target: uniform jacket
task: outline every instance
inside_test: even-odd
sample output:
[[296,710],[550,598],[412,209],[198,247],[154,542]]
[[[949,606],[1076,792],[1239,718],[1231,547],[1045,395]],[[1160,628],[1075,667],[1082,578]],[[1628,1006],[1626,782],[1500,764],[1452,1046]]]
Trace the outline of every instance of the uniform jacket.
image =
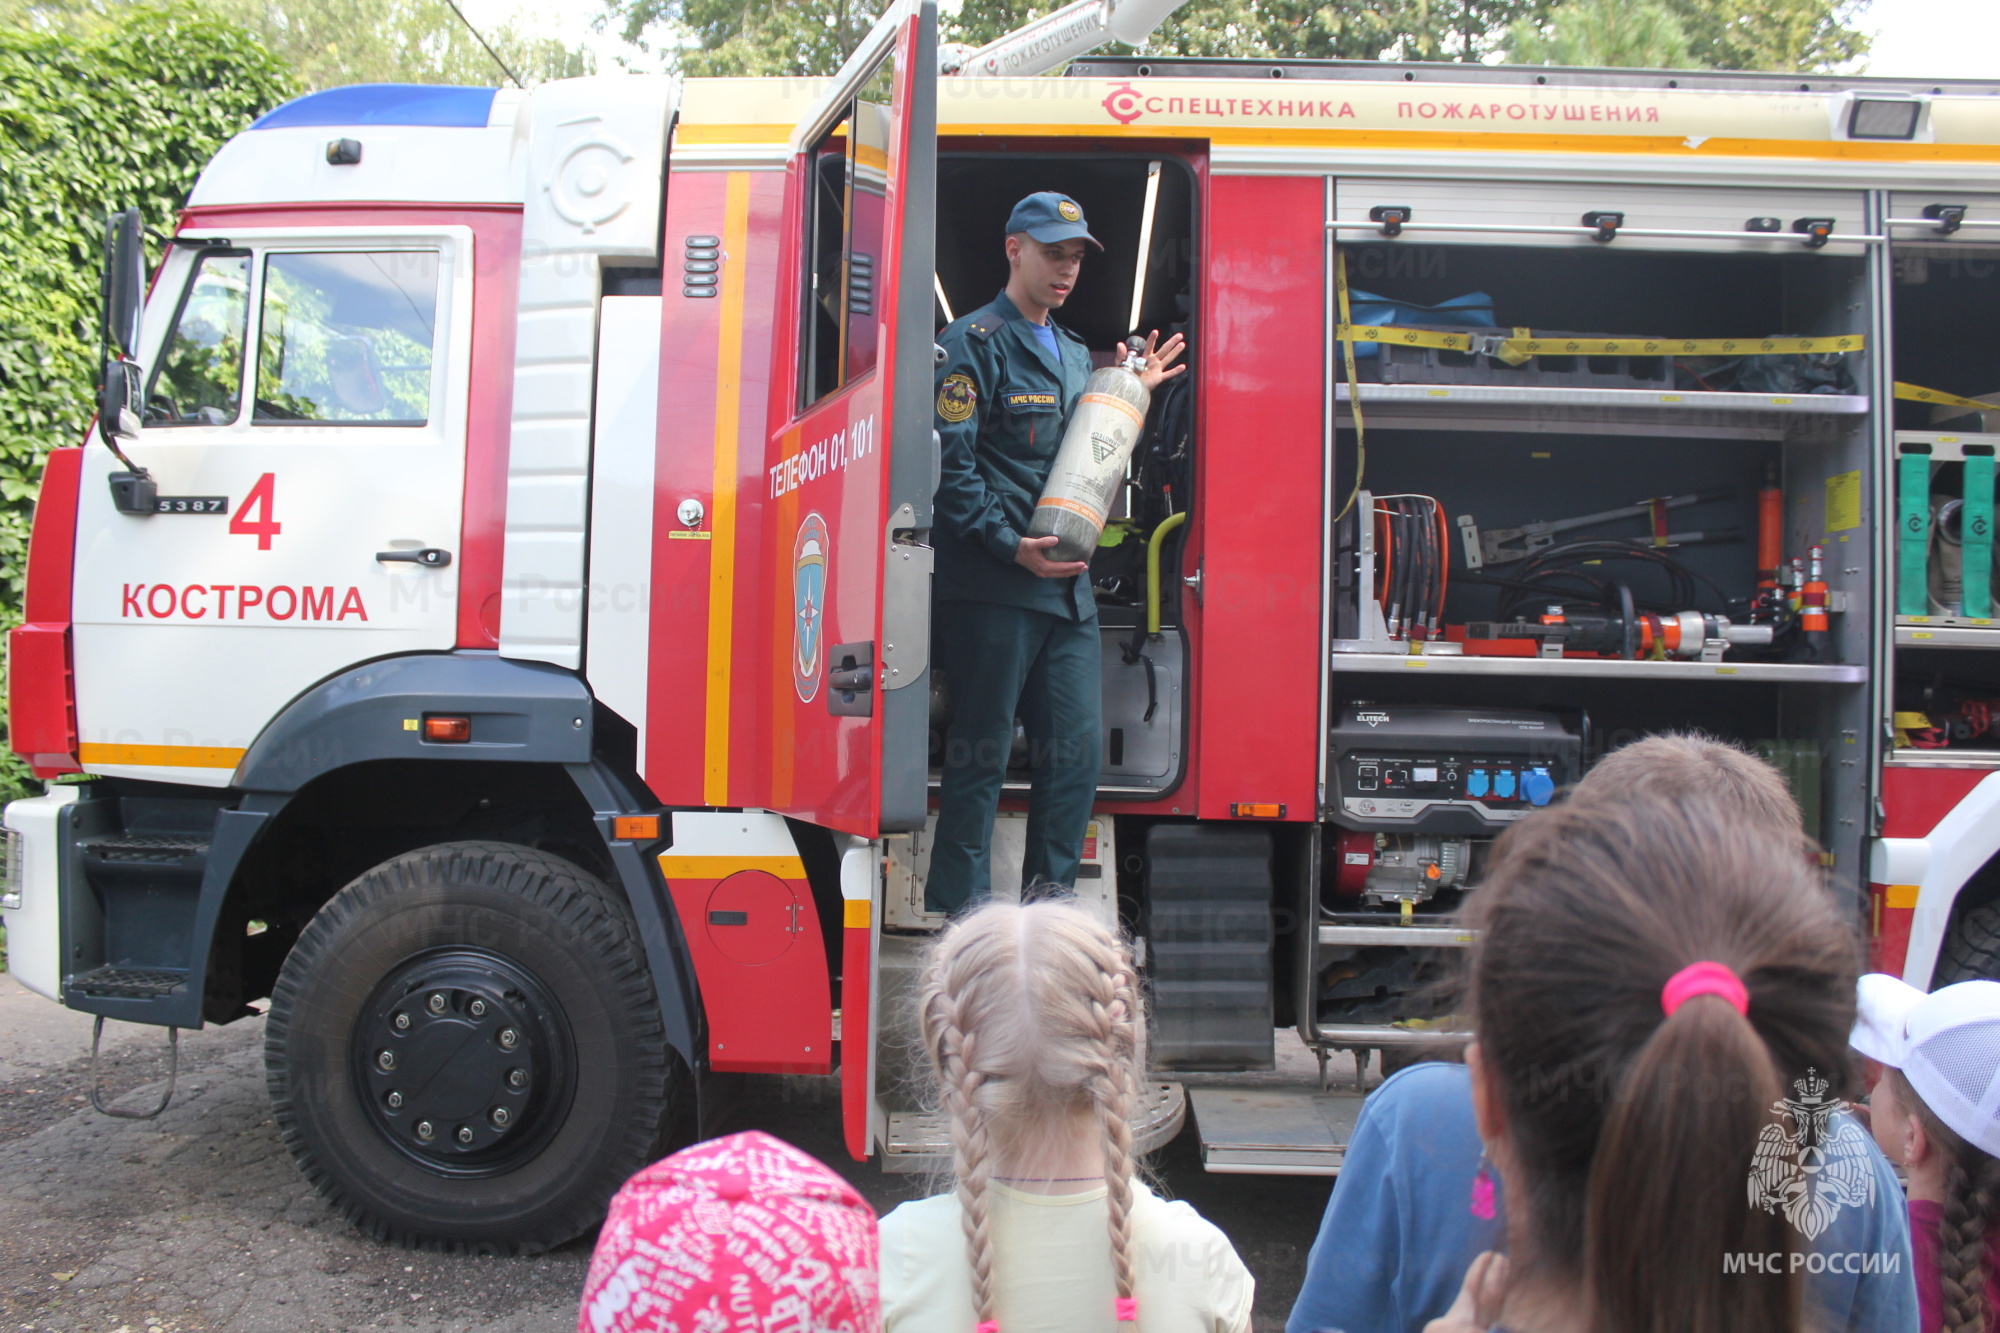
[[1096,614],[1088,578],[1040,579],[1015,562],[1015,554],[1053,464],[1069,415],[1092,370],[1087,349],[1078,337],[1056,326],[1059,359],[1050,355],[1004,290],[991,303],[951,323],[938,339],[947,356],[936,372],[936,424],[942,443],[941,475],[936,499],[936,597],[1010,605],[1080,620]]

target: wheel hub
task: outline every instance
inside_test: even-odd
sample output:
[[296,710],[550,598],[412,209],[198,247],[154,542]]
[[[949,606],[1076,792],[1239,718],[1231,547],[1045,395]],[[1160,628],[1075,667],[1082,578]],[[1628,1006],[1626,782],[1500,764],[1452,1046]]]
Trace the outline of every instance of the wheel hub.
[[379,1131],[403,1154],[428,1169],[446,1175],[489,1175],[505,1171],[539,1151],[566,1115],[574,1088],[575,1062],[567,1022],[545,987],[519,963],[483,949],[454,949],[418,955],[393,970],[371,993],[355,1029],[353,1063],[356,1091]]

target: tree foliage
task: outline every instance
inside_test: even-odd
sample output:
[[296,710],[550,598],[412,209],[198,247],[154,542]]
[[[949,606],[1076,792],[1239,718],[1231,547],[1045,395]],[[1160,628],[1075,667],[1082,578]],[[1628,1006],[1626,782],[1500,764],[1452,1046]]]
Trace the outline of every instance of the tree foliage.
[[[0,628],[19,621],[28,526],[43,457],[50,448],[80,443],[90,415],[97,369],[98,276],[103,218],[113,209],[136,204],[150,228],[166,233],[201,168],[227,138],[298,89],[291,73],[245,31],[188,4],[121,9],[111,18],[79,4],[63,20],[0,29],[0,323],[8,332],[0,344]],[[8,755],[0,786],[19,780],[23,772]]]
[[[293,70],[308,89],[367,82],[399,82],[491,86],[508,81],[506,74],[445,0],[203,0],[215,12],[245,27]],[[527,84],[593,72],[588,51],[552,39],[528,37],[508,23],[480,33],[509,70]],[[89,0],[58,0],[63,3],[83,3]]]
[[651,55],[665,55],[682,72],[691,76],[774,75],[823,75],[833,73],[870,27],[880,6],[870,0],[606,0],[607,18],[627,43]]
[[1507,52],[1510,63],[1663,69],[1690,67],[1693,59],[1686,31],[1674,14],[1659,4],[1630,0],[1578,0],[1558,7],[1545,23],[1519,22],[1510,35]]
[[1866,55],[1871,39],[1854,26],[1866,6],[1866,0],[1669,0],[1668,6],[1688,36],[1693,64],[1712,68],[1790,72],[1814,72],[1840,68]]
[[[1852,25],[1867,0],[1645,0],[1622,6],[1615,0],[1191,0],[1164,23],[1146,47],[1150,51],[1195,56],[1428,60],[1481,60],[1528,43],[1555,42],[1578,53],[1609,52],[1579,63],[1645,64],[1784,71],[1822,70],[1846,65],[1867,52],[1867,38]],[[665,58],[688,74],[827,74],[835,70],[880,7],[871,0],[606,0],[606,22],[636,47]],[[1047,0],[967,0],[957,14],[944,17],[944,38],[977,47],[1054,8]]]

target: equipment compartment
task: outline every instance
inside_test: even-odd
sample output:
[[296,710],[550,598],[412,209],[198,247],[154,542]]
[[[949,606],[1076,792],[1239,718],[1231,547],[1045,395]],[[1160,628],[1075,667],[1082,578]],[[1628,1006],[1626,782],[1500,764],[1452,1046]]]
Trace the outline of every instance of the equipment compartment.
[[[1867,343],[1874,260],[1856,240],[1810,246],[1789,230],[1798,201],[1744,207],[1752,192],[1703,194],[1674,217],[1626,217],[1603,242],[1579,231],[1569,187],[1441,188],[1420,182],[1405,233],[1394,239],[1354,234],[1357,193],[1340,182],[1335,282],[1344,250],[1351,326],[1478,329],[1462,346],[1357,343],[1352,384],[1342,345],[1329,346],[1335,437],[1329,590],[1329,717],[1395,716],[1415,706],[1479,719],[1539,714],[1576,720],[1577,760],[1458,763],[1453,799],[1505,812],[1549,802],[1607,752],[1653,732],[1696,730],[1751,747],[1784,773],[1809,834],[1825,848],[1835,881],[1858,893],[1868,780],[1874,525],[1882,478],[1870,413],[1876,352]],[[1445,1040],[1457,1023],[1445,981],[1470,938],[1459,925],[1498,828],[1397,826],[1338,728],[1330,734],[1311,935],[1302,950],[1296,1002],[1308,1041],[1399,1049]],[[1862,231],[1860,197],[1823,203],[1839,237]],[[1748,217],[1784,211],[1783,232],[1741,233]],[[1396,183],[1364,182],[1358,202],[1390,204]],[[1762,345],[1777,334],[1799,340],[1792,351]]]
[[1935,763],[1954,763],[1972,760],[2000,765],[2000,653],[1965,650],[1951,645],[1934,646],[1936,639],[1906,640],[1899,629],[1891,727],[1896,759]]

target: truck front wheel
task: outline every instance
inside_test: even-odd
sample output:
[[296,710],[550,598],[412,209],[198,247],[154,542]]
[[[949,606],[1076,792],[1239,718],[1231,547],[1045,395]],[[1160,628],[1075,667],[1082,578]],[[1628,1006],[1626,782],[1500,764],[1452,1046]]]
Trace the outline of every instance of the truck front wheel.
[[628,911],[596,878],[562,859],[508,843],[462,842],[421,849],[384,862],[349,884],[315,915],[289,954],[272,995],[266,1038],[267,1079],[282,1137],[313,1186],[362,1231],[399,1244],[482,1252],[527,1253],[563,1243],[598,1223],[614,1191],[658,1150],[679,1069],[669,1050],[648,969]]

